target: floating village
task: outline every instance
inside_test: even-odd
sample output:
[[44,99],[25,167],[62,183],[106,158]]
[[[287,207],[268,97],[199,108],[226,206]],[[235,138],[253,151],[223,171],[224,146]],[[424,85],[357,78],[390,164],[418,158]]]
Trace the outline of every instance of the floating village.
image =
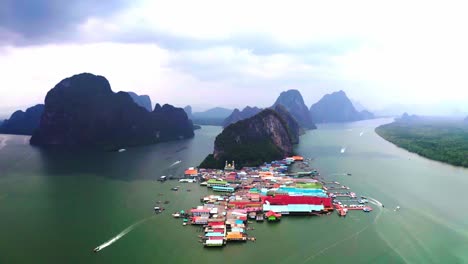
[[[372,207],[368,205],[369,198],[358,196],[347,187],[336,181],[326,181],[317,170],[312,168],[310,164],[311,160],[300,156],[292,156],[256,167],[245,167],[240,170],[235,170],[235,162],[230,163],[226,162],[224,170],[188,168],[184,173],[184,178],[179,180],[180,182],[197,183],[213,190],[213,194],[200,198],[200,205],[173,213],[173,217],[182,220],[182,226],[195,225],[203,230],[203,235],[199,235],[199,242],[206,247],[221,247],[232,241],[255,241],[256,237],[248,235],[248,231],[254,229],[248,225],[257,222],[280,222],[282,218],[291,215],[316,216],[331,215],[334,210],[338,216],[345,217],[350,211],[354,210],[367,213],[372,211]],[[154,208],[157,214],[162,212],[163,208],[158,206]],[[299,172],[291,172],[292,165]],[[162,176],[160,180],[165,181],[167,176]],[[179,187],[174,187],[172,191],[177,191]],[[351,176],[350,172],[343,175]]]

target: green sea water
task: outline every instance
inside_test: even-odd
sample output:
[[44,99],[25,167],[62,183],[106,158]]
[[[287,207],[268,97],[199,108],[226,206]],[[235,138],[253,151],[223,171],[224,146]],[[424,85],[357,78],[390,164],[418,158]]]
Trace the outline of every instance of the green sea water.
[[[213,148],[214,137],[221,131],[220,127],[205,126],[197,131],[194,139],[129,149],[124,152],[87,153],[37,149],[28,144],[28,137],[20,136],[0,135],[0,263],[229,263],[468,263],[468,208],[464,194],[468,186],[468,170],[425,159],[401,149],[385,141],[373,132],[375,127],[392,120],[380,119],[353,123],[322,125],[302,136],[296,150],[299,154],[314,158],[313,164],[325,178],[338,181],[350,187],[356,193],[370,197],[384,204],[384,208],[373,205],[374,211],[368,214],[360,211],[350,212],[346,218],[341,218],[335,213],[329,216],[315,217],[286,216],[278,223],[253,223],[255,230],[249,231],[258,241],[231,245],[218,249],[204,249],[199,241],[200,230],[192,226],[182,226],[181,219],[172,219],[171,212],[198,205],[200,197],[208,193],[207,189],[196,184],[169,181],[162,183],[156,181],[160,176],[180,175],[186,167],[198,165]],[[170,201],[163,214],[155,215],[152,210],[157,201]],[[93,252],[94,248],[116,237],[119,238],[98,253]],[[169,189],[178,185],[182,188],[176,192]],[[176,160],[183,160],[180,164],[172,165]],[[402,207],[399,211],[393,211],[396,206]]]

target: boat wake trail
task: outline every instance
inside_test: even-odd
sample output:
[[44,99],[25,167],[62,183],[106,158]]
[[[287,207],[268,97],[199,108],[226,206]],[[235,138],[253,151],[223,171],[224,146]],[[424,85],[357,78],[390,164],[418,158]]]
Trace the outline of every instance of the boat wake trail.
[[368,198],[369,202],[370,202],[378,206],[383,207],[384,207],[382,203],[379,201],[373,198],[369,197]]
[[377,222],[380,218],[383,212],[382,203],[381,203],[377,200],[373,198],[368,198],[369,202],[373,203],[376,205],[380,206],[380,209],[372,224],[370,224],[364,227],[356,232],[345,238],[334,243],[329,246],[322,249],[321,250],[305,259],[302,263],[306,263],[313,259],[322,254],[326,251],[348,240],[355,238],[370,227],[377,224]]
[[118,234],[117,235],[101,245],[95,248],[94,251],[97,252],[109,246],[127,234],[139,225],[154,217],[155,216],[151,216],[151,217],[146,218],[139,221],[131,225]]
[[182,162],[183,161],[179,160],[175,162],[168,167],[170,168]]
[[4,148],[7,144],[6,145],[7,141],[7,138],[3,137],[0,137],[0,149]]

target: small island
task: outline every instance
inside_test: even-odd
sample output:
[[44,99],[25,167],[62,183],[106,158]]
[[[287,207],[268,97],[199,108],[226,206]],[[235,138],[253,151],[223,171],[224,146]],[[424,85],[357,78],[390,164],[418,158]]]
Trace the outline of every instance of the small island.
[[[225,160],[235,160],[237,165],[244,167],[257,166],[266,161],[281,159],[293,153],[293,144],[298,143],[299,124],[285,110],[280,113],[272,109],[266,109],[252,117],[239,121],[226,127],[221,134],[217,136],[215,142],[214,153],[207,156],[200,166],[204,168],[215,168],[220,169],[225,166]],[[288,125],[296,123],[294,126]]]
[[412,116],[406,114],[394,122],[377,127],[375,131],[381,137],[394,144],[409,151],[430,159],[439,161],[458,166],[468,167],[468,126],[466,123],[449,120],[437,120]]

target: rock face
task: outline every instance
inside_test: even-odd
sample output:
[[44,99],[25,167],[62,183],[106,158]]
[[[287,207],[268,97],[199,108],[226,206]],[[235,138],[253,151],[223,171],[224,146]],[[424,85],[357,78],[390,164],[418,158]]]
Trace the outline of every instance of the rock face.
[[192,107],[189,105],[188,105],[183,108],[187,115],[189,119],[192,119],[193,118],[192,113]]
[[87,73],[83,73],[64,79],[49,91],[45,99],[45,108],[38,128],[33,135],[30,142],[35,145],[46,146],[54,145],[72,147],[94,147],[108,149],[113,149],[128,146],[157,143],[164,141],[193,137],[192,123],[182,109],[167,105],[162,107],[158,104],[152,112],[148,112],[145,108],[138,106],[132,99],[128,93],[122,92],[116,93],[112,92],[110,85],[106,78]]
[[272,107],[279,105],[283,105],[290,114],[296,119],[300,126],[306,129],[316,129],[316,126],[312,120],[309,112],[307,107],[304,102],[302,96],[298,90],[289,90],[285,92],[282,92]]
[[240,110],[236,108],[223,122],[223,128],[224,128],[231,124],[251,117],[257,114],[263,110],[259,108],[247,106],[241,112]]
[[311,106],[310,111],[313,120],[318,123],[339,122],[349,122],[372,118],[373,114],[367,111],[364,111],[361,113],[356,110],[351,102],[346,95],[344,91],[339,91],[331,94],[327,94],[320,100],[316,103]]
[[152,110],[152,103],[150,97],[147,95],[137,95],[136,93],[132,92],[127,92],[131,97],[135,103],[136,103],[140,106],[145,108],[147,111],[151,112]]
[[200,166],[206,168],[223,168],[225,160],[234,160],[237,165],[241,166],[256,166],[264,162],[283,158],[288,155],[291,155],[293,151],[293,145],[292,138],[298,136],[290,134],[292,130],[288,128],[287,123],[277,112],[271,109],[266,109],[252,117],[239,121],[227,127],[221,134],[217,136],[215,141],[214,152],[205,159]]
[[274,109],[286,123],[291,140],[292,144],[298,144],[299,142],[299,136],[304,134],[305,132],[304,130],[299,124],[295,118],[291,116],[291,115],[284,106],[280,105],[278,105],[274,107]]
[[4,121],[0,128],[0,133],[7,134],[32,135],[34,131],[38,128],[41,117],[44,111],[44,104],[39,104],[29,108],[24,112],[19,110],[13,113],[10,118]]

